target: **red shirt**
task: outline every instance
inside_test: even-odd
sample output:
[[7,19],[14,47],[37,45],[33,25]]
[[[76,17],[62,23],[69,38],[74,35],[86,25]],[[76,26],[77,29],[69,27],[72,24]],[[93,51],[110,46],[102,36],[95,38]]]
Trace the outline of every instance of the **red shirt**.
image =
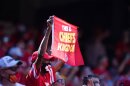
[[16,76],[17,77],[19,81],[18,80],[19,83],[24,85],[26,81],[26,75],[25,75],[21,73],[17,73]]
[[106,73],[106,70],[101,70],[97,68],[93,70],[94,73],[98,75],[100,75]]
[[54,67],[53,69],[51,65],[47,65],[45,68],[47,72],[44,74],[44,75],[40,73],[40,70],[37,70],[35,66],[35,65],[34,63],[27,77],[26,84],[26,86],[49,86],[56,81],[55,78],[55,72]]
[[30,52],[25,51],[24,54],[24,56],[20,59],[23,61],[27,63],[28,66],[29,64],[29,57],[32,55],[28,53]]
[[122,76],[121,76],[117,82],[117,86],[121,85],[122,84],[124,86],[130,86],[130,77]]

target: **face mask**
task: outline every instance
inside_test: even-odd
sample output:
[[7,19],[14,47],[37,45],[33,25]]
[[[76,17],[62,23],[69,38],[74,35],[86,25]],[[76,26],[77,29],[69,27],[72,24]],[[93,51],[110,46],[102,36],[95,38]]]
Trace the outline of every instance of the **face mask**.
[[18,80],[16,76],[17,75],[9,75],[9,80],[11,83],[15,83],[19,81]]

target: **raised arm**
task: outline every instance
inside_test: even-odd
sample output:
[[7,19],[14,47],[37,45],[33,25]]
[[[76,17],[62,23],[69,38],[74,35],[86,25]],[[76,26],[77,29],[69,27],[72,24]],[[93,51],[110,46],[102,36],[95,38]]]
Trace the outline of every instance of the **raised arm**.
[[118,70],[119,73],[123,72],[124,69],[130,59],[130,54],[127,54],[125,58],[119,67]]
[[56,72],[62,67],[65,62],[59,59],[58,60],[54,66]]
[[43,55],[46,51],[47,47],[50,34],[52,29],[52,25],[51,20],[52,22],[52,17],[48,19],[47,22],[48,27],[47,28],[45,35],[42,40],[38,49],[38,57],[35,62],[37,70],[38,69],[41,67],[42,62],[44,59],[43,60]]
[[54,66],[55,70],[58,71],[63,65],[65,63],[68,61],[68,57],[69,56],[65,55],[65,61],[63,61],[59,59],[58,60],[57,62]]

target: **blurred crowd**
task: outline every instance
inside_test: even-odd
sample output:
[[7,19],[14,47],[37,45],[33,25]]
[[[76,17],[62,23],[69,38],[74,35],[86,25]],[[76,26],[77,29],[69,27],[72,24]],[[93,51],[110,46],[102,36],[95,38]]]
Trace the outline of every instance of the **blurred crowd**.
[[[78,67],[73,67],[67,64],[63,64],[65,65],[60,69],[60,71],[56,73],[57,79],[64,79],[66,83],[66,85],[64,86],[81,86],[83,81],[83,77],[94,74],[95,75],[99,76],[100,80],[103,85],[104,86],[120,86],[120,84],[126,84],[123,86],[130,86],[130,33],[128,30],[124,30],[121,34],[122,34],[119,40],[114,43],[115,45],[113,46],[109,45],[110,50],[108,50],[108,46],[104,45],[104,40],[110,37],[111,36],[111,32],[107,30],[103,30],[99,29],[94,31],[91,40],[88,41],[90,42],[86,42],[84,46],[85,48],[85,52],[84,50],[85,55],[82,56],[87,59],[86,64],[86,65]],[[18,83],[24,86],[25,81],[27,73],[30,68],[31,64],[30,62],[32,53],[37,49],[40,43],[42,38],[44,35],[44,28],[42,29],[38,29],[32,26],[27,26],[23,24],[19,23],[4,22],[0,22],[0,59],[7,55],[13,57],[13,59],[20,60],[22,61],[22,63],[18,69],[16,73],[16,77],[12,76],[9,77],[13,77],[12,82],[16,79]],[[3,73],[0,69],[0,84],[3,83],[7,83],[6,79],[3,82],[2,76],[4,76],[4,71]],[[113,53],[110,55],[111,51]],[[49,47],[50,49],[50,45],[49,43]],[[48,51],[49,53],[49,48]],[[2,63],[1,61],[0,64]]]

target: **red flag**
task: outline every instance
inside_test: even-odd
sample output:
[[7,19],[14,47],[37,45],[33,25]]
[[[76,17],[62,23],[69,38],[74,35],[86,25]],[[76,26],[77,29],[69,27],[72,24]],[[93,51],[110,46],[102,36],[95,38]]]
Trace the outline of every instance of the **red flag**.
[[84,64],[80,50],[77,38],[78,38],[77,26],[71,25],[73,24],[68,23],[65,21],[55,16],[53,16],[53,22],[52,37],[52,45],[51,47],[52,51],[52,55],[66,62],[70,65],[75,66],[83,65]]

